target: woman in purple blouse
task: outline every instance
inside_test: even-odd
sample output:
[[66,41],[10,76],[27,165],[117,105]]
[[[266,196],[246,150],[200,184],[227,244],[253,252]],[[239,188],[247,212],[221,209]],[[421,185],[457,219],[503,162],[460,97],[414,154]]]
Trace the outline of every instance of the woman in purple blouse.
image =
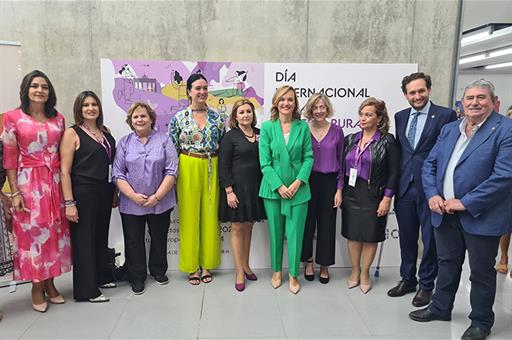
[[120,191],[119,209],[121,214],[125,244],[125,254],[129,281],[135,294],[142,294],[147,273],[145,245],[145,225],[148,224],[151,241],[149,257],[149,269],[150,273],[158,284],[165,284],[169,282],[166,273],[168,268],[167,257],[167,237],[170,220],[170,213],[176,204],[174,185],[176,181],[178,162],[175,147],[167,136],[155,131],[156,115],[153,109],[147,103],[135,102],[129,109],[126,121],[133,131],[121,139],[118,146],[113,168],[113,176]]
[[342,209],[342,235],[348,239],[348,249],[352,267],[352,272],[348,280],[348,289],[360,286],[361,291],[365,294],[372,288],[369,269],[375,257],[378,243],[385,240],[385,231],[388,213],[390,209],[391,200],[398,185],[399,169],[399,149],[394,137],[389,133],[389,119],[384,101],[371,97],[362,102],[359,108],[359,123],[362,131],[345,137],[345,153],[344,170],[345,176]]
[[315,93],[308,100],[304,109],[304,115],[309,121],[314,159],[313,168],[309,179],[311,194],[311,198],[309,202],[303,241],[301,261],[306,262],[304,276],[306,280],[313,281],[315,276],[313,266],[313,239],[316,228],[317,234],[317,240],[315,262],[321,266],[319,280],[323,285],[329,282],[328,266],[335,264],[335,245],[336,215],[342,201],[343,175],[342,165],[344,148],[344,136],[341,127],[328,122],[327,118],[333,115],[333,109],[328,97],[320,93]]

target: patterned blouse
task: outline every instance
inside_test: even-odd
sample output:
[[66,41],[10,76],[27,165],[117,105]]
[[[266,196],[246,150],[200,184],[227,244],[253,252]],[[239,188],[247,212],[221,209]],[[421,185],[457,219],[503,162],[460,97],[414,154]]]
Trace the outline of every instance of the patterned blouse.
[[215,152],[218,150],[220,141],[225,132],[225,116],[218,113],[208,108],[205,127],[200,130],[193,119],[191,108],[188,108],[181,111],[177,112],[170,122],[169,127],[169,135],[172,139],[176,147],[177,152],[185,151],[198,153]]

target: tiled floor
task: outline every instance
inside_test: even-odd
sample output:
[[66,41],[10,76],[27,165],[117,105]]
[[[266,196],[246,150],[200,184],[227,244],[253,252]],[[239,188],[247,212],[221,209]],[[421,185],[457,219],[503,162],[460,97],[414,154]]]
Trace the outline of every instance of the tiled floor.
[[[382,268],[381,277],[375,280],[374,289],[366,296],[358,289],[347,290],[346,285],[349,269],[331,269],[331,283],[326,285],[301,279],[302,290],[296,297],[287,290],[287,280],[277,291],[270,287],[270,270],[256,270],[259,281],[249,282],[246,291],[239,293],[234,290],[234,277],[232,271],[217,271],[214,280],[211,284],[192,287],[186,281],[186,276],[178,272],[170,272],[170,284],[163,286],[158,285],[149,277],[146,283],[146,292],[139,296],[133,295],[128,284],[124,283],[115,289],[103,290],[112,300],[103,304],[77,303],[72,300],[72,286],[71,275],[67,274],[56,281],[67,301],[65,305],[51,305],[46,313],[41,314],[31,310],[29,284],[18,286],[16,293],[9,293],[7,288],[0,289],[0,307],[5,317],[0,323],[0,339],[108,339],[300,339],[458,339],[469,324],[469,289],[468,274],[465,270],[456,301],[451,322],[418,323],[410,320],[407,314],[415,308],[411,306],[412,294],[399,298],[387,298],[386,291],[394,285],[398,277],[398,268]],[[512,279],[508,276],[498,274],[498,291],[495,306],[496,321],[490,339],[512,339]]]

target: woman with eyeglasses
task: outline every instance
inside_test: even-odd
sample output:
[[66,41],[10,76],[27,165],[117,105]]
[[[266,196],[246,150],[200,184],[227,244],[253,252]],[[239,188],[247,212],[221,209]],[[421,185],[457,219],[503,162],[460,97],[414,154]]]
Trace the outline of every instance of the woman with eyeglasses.
[[345,141],[345,148],[344,172],[345,176],[342,209],[342,234],[348,241],[348,250],[352,266],[352,270],[347,284],[349,289],[359,286],[361,291],[366,295],[372,288],[369,270],[375,256],[378,244],[385,240],[385,230],[392,197],[398,185],[399,167],[399,149],[394,137],[389,132],[389,119],[385,102],[371,97],[362,102],[359,107],[359,123],[362,131],[346,136]]

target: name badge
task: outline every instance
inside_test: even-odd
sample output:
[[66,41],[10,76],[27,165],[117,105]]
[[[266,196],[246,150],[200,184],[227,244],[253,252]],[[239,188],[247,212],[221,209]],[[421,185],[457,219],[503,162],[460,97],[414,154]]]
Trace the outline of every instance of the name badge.
[[112,166],[110,163],[108,170],[108,183],[111,183],[112,181]]
[[355,168],[350,168],[349,176],[349,180],[348,184],[353,187],[355,187],[357,178],[357,169]]

